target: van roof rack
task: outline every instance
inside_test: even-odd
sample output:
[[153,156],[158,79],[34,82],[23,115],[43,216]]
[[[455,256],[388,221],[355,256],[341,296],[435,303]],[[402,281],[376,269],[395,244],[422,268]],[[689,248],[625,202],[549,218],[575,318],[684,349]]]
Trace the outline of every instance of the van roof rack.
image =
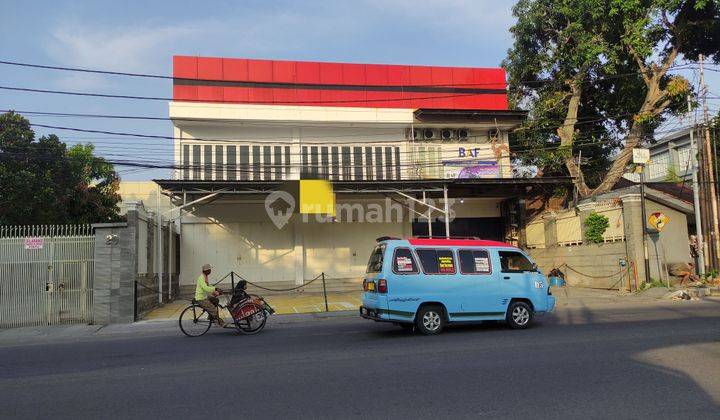
[[413,236],[412,239],[435,239],[464,240],[481,240],[481,238],[474,236],[449,236],[451,237],[443,236]]
[[386,236],[382,236],[377,238],[376,237],[376,242],[380,242],[388,240],[397,240],[401,239],[397,237]]

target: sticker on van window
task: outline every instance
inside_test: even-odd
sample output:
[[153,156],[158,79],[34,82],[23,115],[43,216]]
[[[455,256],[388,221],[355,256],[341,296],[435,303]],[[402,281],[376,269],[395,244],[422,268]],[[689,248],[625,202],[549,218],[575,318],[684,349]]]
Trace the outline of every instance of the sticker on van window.
[[442,273],[454,273],[455,271],[453,260],[454,259],[450,256],[439,256],[438,258],[439,268],[439,272]]
[[485,257],[474,257],[475,271],[476,272],[489,272],[490,270],[489,262],[489,258]]
[[402,256],[397,256],[396,261],[396,268],[398,272],[412,272],[414,271],[412,259],[408,257]]

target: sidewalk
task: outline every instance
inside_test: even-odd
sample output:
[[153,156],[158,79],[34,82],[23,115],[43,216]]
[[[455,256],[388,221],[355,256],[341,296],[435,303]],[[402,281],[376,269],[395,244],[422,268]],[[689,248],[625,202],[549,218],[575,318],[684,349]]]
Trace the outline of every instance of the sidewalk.
[[[272,295],[263,297],[274,308],[277,314],[290,314],[313,313],[325,312],[325,303],[323,293],[306,293],[296,293],[284,295]],[[343,311],[356,311],[361,304],[361,299],[362,291],[345,293],[333,292],[328,293],[328,308],[330,312]],[[190,304],[189,300],[182,299],[178,299],[148,313],[143,319],[149,321],[171,319],[178,319],[182,310]],[[229,313],[225,315],[229,318]]]
[[[556,307],[569,306],[582,306],[627,303],[655,302],[667,293],[667,288],[652,288],[639,293],[622,295],[617,291],[613,290],[594,289],[571,287],[566,289],[554,287],[552,291],[557,300]],[[274,308],[279,315],[289,314],[318,313],[325,312],[325,305],[323,293],[294,293],[286,295],[274,295],[265,297],[266,301]],[[328,306],[329,312],[344,311],[356,311],[361,304],[362,292],[348,292],[344,293],[328,293]],[[189,305],[189,300],[179,299],[152,311],[145,316],[143,320],[150,321],[178,319],[183,309]],[[226,317],[230,316],[226,313]]]

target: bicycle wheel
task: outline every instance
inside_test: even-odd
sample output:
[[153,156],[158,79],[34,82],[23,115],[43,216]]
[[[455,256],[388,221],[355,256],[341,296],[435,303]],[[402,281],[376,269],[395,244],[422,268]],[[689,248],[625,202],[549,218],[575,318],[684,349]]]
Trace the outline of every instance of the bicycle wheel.
[[179,325],[182,332],[189,337],[196,337],[204,335],[210,328],[212,323],[209,313],[200,306],[192,304],[182,311],[179,320]]
[[235,320],[235,324],[238,330],[244,334],[250,335],[255,334],[261,331],[264,327],[267,319],[267,315],[262,307],[258,305],[253,303],[252,305],[254,306],[257,313],[245,318]]

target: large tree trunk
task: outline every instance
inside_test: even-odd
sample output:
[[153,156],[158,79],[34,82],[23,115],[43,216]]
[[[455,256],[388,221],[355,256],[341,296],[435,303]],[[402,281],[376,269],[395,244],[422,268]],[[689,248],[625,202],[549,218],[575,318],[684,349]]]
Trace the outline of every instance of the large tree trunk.
[[[671,102],[667,98],[668,92],[660,88],[660,83],[677,56],[677,49],[673,49],[659,68],[655,68],[651,71],[640,62],[640,68],[648,89],[643,103],[640,110],[636,115],[640,117],[646,116],[655,117],[661,114]],[[597,187],[585,194],[581,192],[581,196],[592,196],[604,193],[611,190],[623,175],[626,167],[632,156],[632,150],[639,145],[643,130],[642,121],[634,120],[630,130],[624,140],[624,148],[614,161],[604,179]]]
[[582,92],[579,80],[571,83],[571,95],[565,119],[562,126],[556,129],[561,141],[561,147],[569,149],[569,153],[565,158],[565,164],[570,176],[573,177],[577,189],[578,189],[580,196],[585,196],[589,194],[590,190],[586,184],[581,171],[572,153],[572,148],[575,132],[575,125],[577,121],[578,110]]

